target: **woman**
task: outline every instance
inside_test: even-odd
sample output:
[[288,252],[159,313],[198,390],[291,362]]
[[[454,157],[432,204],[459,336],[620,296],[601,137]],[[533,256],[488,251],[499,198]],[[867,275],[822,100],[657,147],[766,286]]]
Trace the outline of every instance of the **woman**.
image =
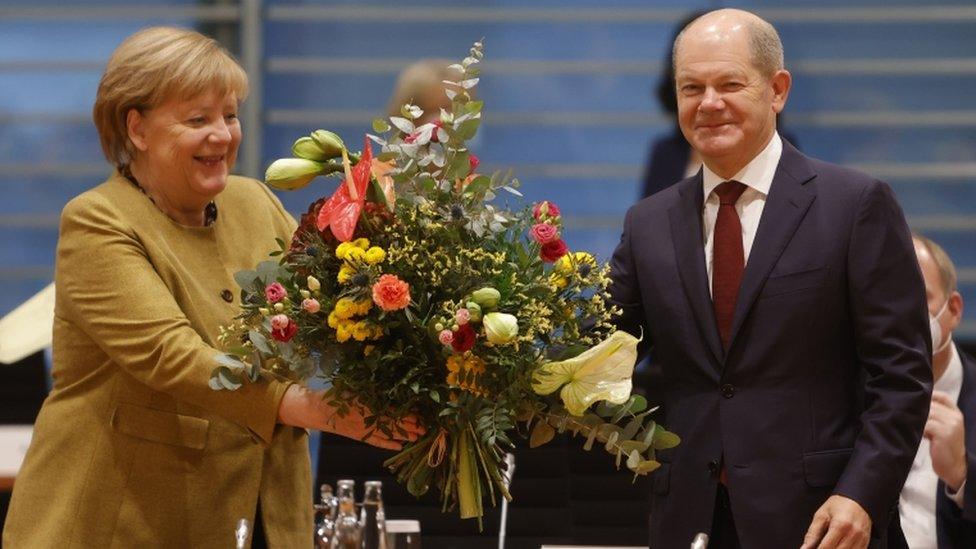
[[[319,395],[270,376],[234,391],[213,391],[207,384],[215,359],[219,326],[228,324],[238,310],[239,289],[232,277],[237,270],[253,267],[276,247],[275,238],[289,239],[296,223],[261,183],[229,175],[242,137],[236,110],[248,91],[244,71],[216,42],[190,30],[158,27],[140,31],[123,42],[111,57],[100,84],[93,113],[105,156],[118,168],[108,181],[70,201],[63,210],[57,254],[53,388],[38,417],[30,449],[16,483],[2,542],[9,547],[229,547],[238,518],[257,520],[255,544],[282,547],[309,546],[312,534],[311,484],[306,428],[318,428],[361,439],[366,432],[361,414],[338,419]],[[374,436],[366,442],[397,449],[401,442]]]

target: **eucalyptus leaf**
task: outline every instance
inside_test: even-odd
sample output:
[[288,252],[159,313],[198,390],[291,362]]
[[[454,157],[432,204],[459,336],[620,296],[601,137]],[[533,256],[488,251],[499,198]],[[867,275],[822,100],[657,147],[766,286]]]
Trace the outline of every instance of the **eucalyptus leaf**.
[[639,452],[633,449],[628,455],[626,463],[628,469],[635,470],[639,465],[641,461],[641,457]]
[[255,288],[255,280],[259,279],[257,272],[253,270],[243,270],[235,272],[234,279],[238,286],[246,291],[254,292],[260,290],[263,294],[263,288]]
[[672,448],[676,446],[680,443],[680,438],[675,434],[665,430],[659,426],[657,426],[652,446],[656,450],[660,450]]
[[244,362],[235,357],[228,354],[220,354],[215,357],[215,360],[219,365],[227,367],[231,369],[239,370],[243,370],[246,366]]
[[[464,188],[463,194],[470,195],[477,195],[486,191],[490,185],[490,178],[483,175],[479,175]],[[501,221],[505,220],[503,217]]]
[[535,448],[544,445],[553,439],[555,435],[555,430],[548,422],[541,418],[535,425],[530,435],[530,439],[529,444],[530,448]]
[[391,117],[390,120],[394,126],[402,132],[408,134],[412,133],[415,129],[414,123],[409,120],[405,118],[399,117]]
[[373,130],[378,133],[383,133],[388,132],[391,128],[390,124],[384,120],[380,118],[373,119],[372,126]]
[[633,472],[638,475],[645,475],[650,473],[657,469],[661,466],[660,462],[653,460],[641,460],[637,467],[632,469]]
[[265,335],[261,332],[255,329],[253,329],[248,332],[248,338],[258,351],[266,355],[273,355],[274,353]]
[[223,366],[218,368],[217,375],[219,382],[226,390],[237,390],[243,385],[242,380],[239,374],[234,372],[228,368]]

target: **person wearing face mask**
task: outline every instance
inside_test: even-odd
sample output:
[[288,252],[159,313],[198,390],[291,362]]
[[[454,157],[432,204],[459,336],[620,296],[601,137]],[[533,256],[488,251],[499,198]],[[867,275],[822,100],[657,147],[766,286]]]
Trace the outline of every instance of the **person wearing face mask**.
[[952,332],[960,323],[963,312],[963,300],[958,291],[955,266],[943,248],[928,238],[915,233],[913,242],[925,285],[933,347],[933,369],[934,387],[931,406],[922,441],[899,499],[899,516],[905,544],[894,543],[891,547],[908,547],[912,549],[948,549],[976,547],[976,478],[969,477],[976,474],[976,360],[962,352],[952,341]]
[[[105,156],[116,168],[107,181],[71,200],[62,211],[55,273],[56,289],[53,335],[53,387],[36,420],[32,441],[15,484],[2,542],[7,547],[228,547],[239,518],[253,521],[252,546],[303,547],[312,539],[311,477],[306,428],[330,431],[394,450],[402,441],[367,432],[363,411],[354,404],[343,419],[319,394],[267,374],[235,391],[212,391],[208,383],[218,355],[219,326],[230,324],[239,310],[240,289],[233,277],[237,271],[252,268],[277,247],[275,239],[290,240],[296,223],[262,183],[230,175],[242,136],[237,111],[247,92],[247,77],[239,65],[213,40],[191,30],[153,26],[128,37],[111,56],[98,88],[93,115]],[[407,420],[404,439],[415,439],[420,429]]]

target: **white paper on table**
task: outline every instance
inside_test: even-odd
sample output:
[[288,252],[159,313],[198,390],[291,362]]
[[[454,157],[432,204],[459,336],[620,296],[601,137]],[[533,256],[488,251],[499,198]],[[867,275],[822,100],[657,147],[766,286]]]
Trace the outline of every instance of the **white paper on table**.
[[33,425],[0,425],[0,477],[15,478],[22,464],[31,440]]
[[12,311],[0,320],[0,363],[11,364],[51,345],[53,325],[55,295],[54,284],[52,283]]

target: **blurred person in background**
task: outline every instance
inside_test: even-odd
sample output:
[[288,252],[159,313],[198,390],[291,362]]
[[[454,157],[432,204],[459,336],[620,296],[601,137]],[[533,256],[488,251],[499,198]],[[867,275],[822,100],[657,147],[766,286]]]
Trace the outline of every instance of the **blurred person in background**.
[[[244,71],[216,41],[190,30],[157,26],[132,34],[113,52],[99,85],[93,115],[105,156],[116,169],[107,181],[71,200],[62,211],[56,266],[56,297],[53,336],[53,387],[36,420],[33,439],[16,482],[2,541],[7,547],[229,547],[238,518],[254,520],[253,546],[297,547],[310,545],[313,525],[307,427],[359,438],[366,433],[361,409],[340,420],[322,395],[267,374],[235,391],[214,391],[207,382],[216,363],[219,329],[238,314],[240,290],[232,276],[239,270],[252,268],[276,248],[275,238],[290,239],[296,223],[262,183],[230,175],[242,136],[237,111],[249,88]],[[402,443],[375,435],[366,442],[397,449]]]
[[387,108],[388,116],[401,116],[401,106],[409,103],[422,108],[423,114],[414,122],[418,126],[440,120],[440,109],[451,110],[451,101],[445,93],[446,87],[443,81],[456,79],[458,73],[448,67],[453,63],[445,59],[423,59],[412,64],[403,70],[399,75]]
[[919,266],[924,279],[933,345],[933,368],[934,387],[929,415],[922,440],[899,499],[899,519],[905,539],[890,546],[917,549],[959,549],[976,547],[976,360],[959,349],[951,336],[959,325],[963,314],[963,300],[957,288],[956,269],[951,259],[942,247],[928,238],[915,234],[913,240]]

